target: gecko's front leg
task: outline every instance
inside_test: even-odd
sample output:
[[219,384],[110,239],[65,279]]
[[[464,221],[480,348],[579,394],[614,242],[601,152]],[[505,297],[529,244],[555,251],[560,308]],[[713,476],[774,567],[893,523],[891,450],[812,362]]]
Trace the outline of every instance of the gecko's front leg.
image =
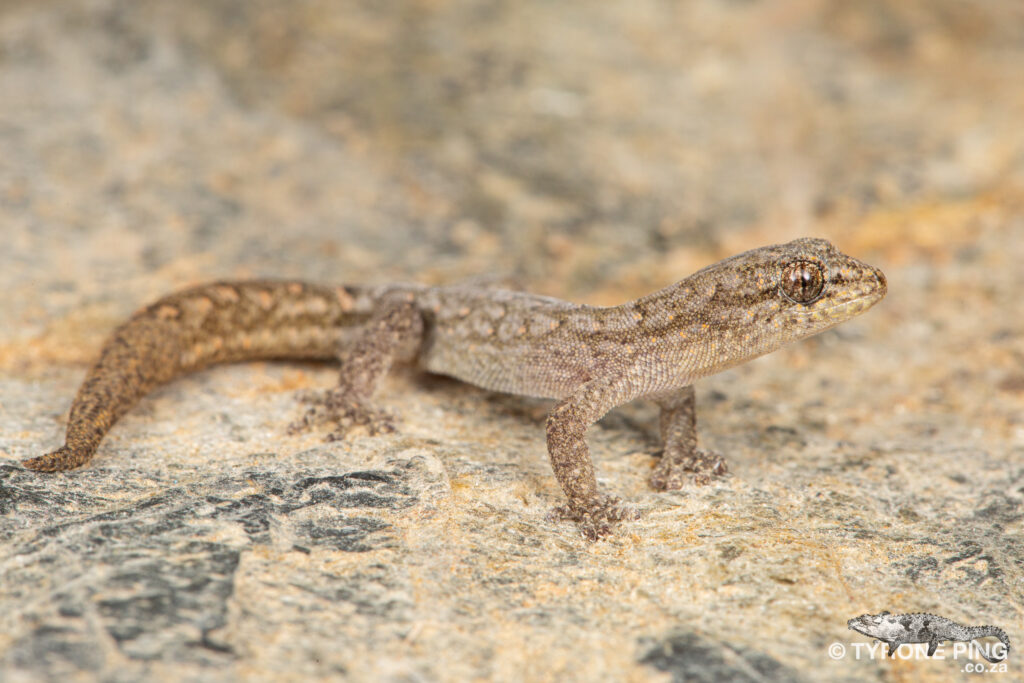
[[695,392],[691,384],[677,391],[655,398],[661,409],[660,418],[660,429],[663,445],[663,454],[650,479],[651,486],[658,490],[672,490],[681,488],[687,480],[703,485],[711,482],[712,477],[726,474],[727,467],[723,457],[715,453],[697,449]]
[[621,504],[619,499],[599,492],[593,465],[585,438],[586,430],[608,411],[623,401],[621,394],[623,383],[618,376],[613,375],[589,381],[555,406],[547,419],[547,446],[555,476],[569,500],[567,504],[553,510],[555,517],[574,521],[585,537],[593,541],[608,534],[619,521],[638,518],[637,510]]
[[373,316],[339,352],[340,371],[338,385],[325,392],[310,392],[301,396],[302,400],[310,405],[304,416],[289,427],[291,432],[303,431],[318,423],[333,422],[336,426],[326,439],[339,440],[354,426],[365,426],[371,435],[394,431],[394,417],[388,412],[373,405],[372,397],[380,381],[386,374],[395,360],[411,360],[416,357],[424,336],[423,316],[414,303],[404,296],[384,301]]

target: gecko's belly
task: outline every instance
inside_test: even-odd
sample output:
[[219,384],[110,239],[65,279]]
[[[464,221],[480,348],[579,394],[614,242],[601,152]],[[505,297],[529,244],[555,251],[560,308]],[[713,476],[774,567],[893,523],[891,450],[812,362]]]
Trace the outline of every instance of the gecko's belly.
[[420,359],[420,366],[428,371],[453,377],[465,382],[493,391],[545,398],[562,398],[589,378],[586,366],[551,349],[500,348],[489,344],[462,345],[441,336],[433,339]]

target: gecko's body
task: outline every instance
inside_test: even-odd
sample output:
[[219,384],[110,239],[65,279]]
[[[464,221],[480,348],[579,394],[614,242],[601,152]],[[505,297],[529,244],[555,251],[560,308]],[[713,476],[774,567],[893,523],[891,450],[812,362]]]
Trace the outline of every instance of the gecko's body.
[[905,643],[928,643],[927,656],[933,656],[940,642],[949,641],[969,642],[976,639],[991,636],[999,639],[1003,646],[1002,656],[992,656],[982,648],[979,652],[991,663],[1003,661],[1009,653],[1010,643],[1006,633],[1000,628],[988,625],[968,627],[957,623],[947,618],[926,613],[893,614],[883,612],[877,615],[865,614],[848,621],[848,628],[886,643],[889,657],[894,656],[898,648]]
[[65,446],[50,454],[25,461],[27,468],[56,472],[85,464],[113,423],[150,389],[179,375],[217,363],[257,359],[341,359],[340,384],[317,401],[297,427],[325,419],[338,423],[337,436],[354,424],[365,424],[371,432],[391,429],[390,417],[370,405],[373,391],[394,360],[412,361],[425,370],[451,376],[494,391],[559,399],[547,421],[547,441],[554,472],[569,501],[562,511],[593,539],[629,514],[616,500],[599,493],[584,435],[588,427],[612,408],[643,396],[660,404],[664,454],[650,481],[657,489],[679,488],[687,477],[701,483],[726,470],[722,458],[696,449],[693,382],[828,328],[865,311],[884,296],[887,282],[879,270],[841,253],[825,240],[804,239],[747,252],[720,262],[651,295],[614,307],[583,306],[527,293],[473,285],[435,287],[408,285],[326,287],[298,281],[219,282],[171,294],[137,313],[111,335],[72,404]]

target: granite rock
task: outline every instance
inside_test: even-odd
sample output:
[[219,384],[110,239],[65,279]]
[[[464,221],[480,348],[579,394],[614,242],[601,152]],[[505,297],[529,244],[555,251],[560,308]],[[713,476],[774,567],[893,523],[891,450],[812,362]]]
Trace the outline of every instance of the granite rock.
[[[873,656],[845,621],[864,612],[930,611],[964,623],[1000,625],[1014,643],[1007,668],[1019,675],[1024,596],[1024,126],[1024,13],[1013,0],[822,3],[809,0],[663,2],[435,2],[9,0],[0,2],[0,673],[1,680],[967,680],[964,660]],[[69,402],[106,334],[135,308],[173,289],[218,277],[303,277],[325,281],[437,283],[496,273],[516,276],[535,291],[594,304],[616,303],[651,291],[733,252],[802,235],[820,235],[886,271],[889,297],[863,318],[697,385],[702,444],[727,455],[732,473],[711,486],[657,494],[645,486],[658,449],[653,406],[638,403],[615,411],[589,433],[602,487],[637,503],[643,517],[593,545],[546,513],[562,499],[543,450],[546,401],[501,396],[401,367],[382,385],[380,401],[401,416],[398,433],[322,444],[322,434],[287,435],[299,390],[331,386],[337,368],[312,364],[257,363],[215,368],[156,390],[116,426],[89,467],[53,477],[25,471],[17,461],[60,445]]]

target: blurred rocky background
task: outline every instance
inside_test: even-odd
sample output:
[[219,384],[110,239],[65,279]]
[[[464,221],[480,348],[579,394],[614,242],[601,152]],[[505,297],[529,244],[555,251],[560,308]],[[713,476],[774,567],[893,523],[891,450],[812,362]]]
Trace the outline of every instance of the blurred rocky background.
[[[864,612],[930,611],[965,623],[1001,625],[1015,644],[1006,668],[1020,677],[1024,631],[1024,302],[1024,5],[1014,0],[698,0],[564,1],[0,0],[0,680],[42,680],[934,680],[969,679],[963,659],[872,658],[845,621]],[[59,445],[72,396],[108,332],[137,307],[173,289],[214,278],[268,276],[361,282],[404,280],[439,283],[492,273],[518,276],[534,291],[595,304],[613,304],[647,293],[735,252],[804,235],[822,236],[887,272],[890,295],[861,319],[699,384],[701,440],[730,459],[731,475],[715,485],[661,495],[645,486],[658,446],[653,407],[637,403],[611,414],[589,434],[603,487],[640,505],[645,517],[595,545],[544,516],[562,498],[545,458],[544,402],[494,395],[445,379],[399,369],[379,397],[403,416],[399,434],[322,444],[318,434],[287,436],[296,390],[333,384],[335,367],[265,363],[219,368],[180,380],[148,397],[114,429],[88,468],[52,477],[24,471],[17,461]]]

